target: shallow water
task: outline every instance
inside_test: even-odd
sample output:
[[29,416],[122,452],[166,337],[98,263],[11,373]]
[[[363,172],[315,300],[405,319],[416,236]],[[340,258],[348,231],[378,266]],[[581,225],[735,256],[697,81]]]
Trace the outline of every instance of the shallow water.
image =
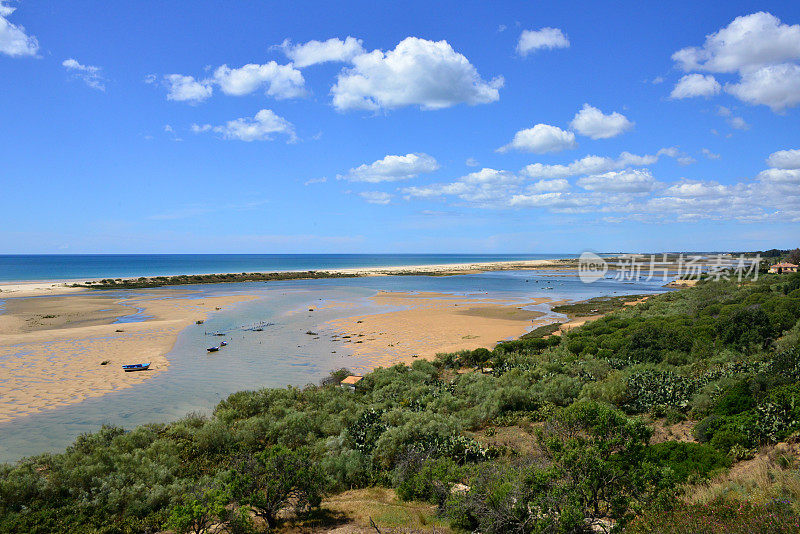
[[[143,423],[172,421],[192,411],[209,413],[223,397],[240,390],[317,383],[331,371],[343,367],[357,369],[362,363],[343,344],[332,339],[333,332],[323,324],[333,319],[391,311],[398,308],[376,305],[368,299],[379,290],[434,292],[523,300],[538,297],[548,297],[554,300],[582,300],[596,296],[664,292],[663,281],[618,282],[609,278],[585,285],[576,276],[544,271],[499,271],[486,273],[443,277],[404,276],[206,285],[190,286],[202,295],[257,294],[257,300],[237,304],[209,315],[204,324],[190,326],[182,332],[169,356],[170,364],[168,369],[134,387],[0,424],[0,461],[13,461],[25,456],[64,449],[81,433],[97,430],[102,424],[132,427]],[[130,298],[148,294],[147,289],[114,292]],[[208,347],[218,345],[224,339],[229,344],[213,354],[206,351]],[[259,324],[270,324],[258,332],[251,327]],[[548,311],[547,305],[534,305],[532,309]],[[226,336],[215,336],[214,332],[225,332]]]

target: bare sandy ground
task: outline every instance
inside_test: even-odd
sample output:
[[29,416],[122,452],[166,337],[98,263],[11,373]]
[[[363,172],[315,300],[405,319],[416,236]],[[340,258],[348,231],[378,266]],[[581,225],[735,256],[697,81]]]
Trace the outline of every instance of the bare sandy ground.
[[[132,386],[156,375],[168,367],[166,355],[172,348],[180,331],[198,320],[204,320],[210,311],[235,303],[256,298],[249,296],[192,298],[192,290],[154,289],[141,298],[121,298],[90,292],[79,292],[73,296],[10,299],[5,301],[6,313],[0,315],[0,422],[59,406],[80,402],[85,399]],[[142,308],[151,319],[144,322],[112,324],[117,317],[133,313]],[[125,373],[120,366],[124,364],[151,362],[151,371]]]
[[542,312],[520,309],[524,306],[549,302],[547,298],[514,301],[468,296],[464,297],[434,293],[381,292],[370,298],[375,304],[404,308],[400,310],[379,314],[356,316],[325,323],[339,332],[342,344],[352,351],[360,365],[350,366],[352,370],[361,372],[380,366],[387,366],[402,362],[409,363],[415,358],[433,358],[437,353],[484,347],[491,348],[499,341],[520,336],[541,323]]

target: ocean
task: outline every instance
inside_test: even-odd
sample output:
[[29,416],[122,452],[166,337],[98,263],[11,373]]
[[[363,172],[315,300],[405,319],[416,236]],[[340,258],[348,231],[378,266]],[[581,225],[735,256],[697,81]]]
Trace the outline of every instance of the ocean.
[[322,270],[328,269],[486,262],[568,258],[576,258],[578,254],[132,254],[91,254],[81,255],[58,254],[54,255],[0,255],[0,281],[8,282],[113,278],[127,278],[145,276],[169,276],[173,275]]

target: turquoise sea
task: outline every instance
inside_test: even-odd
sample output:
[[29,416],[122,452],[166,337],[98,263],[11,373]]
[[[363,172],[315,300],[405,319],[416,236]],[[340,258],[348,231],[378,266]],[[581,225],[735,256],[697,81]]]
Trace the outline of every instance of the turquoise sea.
[[0,255],[0,281],[32,281],[138,277],[143,276],[168,276],[172,275],[320,270],[343,268],[486,262],[565,258],[577,257],[577,254],[158,254],[114,255],[101,254],[81,255],[58,254],[54,255]]
[[[373,304],[368,298],[380,290],[434,292],[526,301],[534,297],[548,297],[554,300],[582,300],[596,296],[666,292],[662,281],[624,282],[608,278],[589,284],[582,283],[574,273],[539,271],[498,271],[445,277],[401,276],[198,285],[190,287],[204,295],[256,294],[259,300],[242,303],[211,314],[203,326],[193,325],[183,330],[169,355],[170,365],[166,370],[137,386],[68,406],[17,419],[0,425],[0,461],[11,461],[30,455],[61,450],[68,445],[81,433],[97,430],[103,424],[131,427],[144,423],[173,421],[190,412],[209,413],[220,400],[239,390],[317,383],[331,371],[340,368],[362,369],[369,364],[352,355],[345,344],[332,338],[334,331],[325,324],[329,320],[394,310]],[[226,338],[230,344],[212,356],[204,349]],[[147,290],[121,290],[113,293],[128,296],[147,294]],[[547,312],[552,320],[560,318],[545,304],[532,307]],[[123,320],[147,320],[146,312]],[[251,328],[257,324],[267,323],[260,332]],[[224,338],[208,335],[217,331],[226,333]],[[308,307],[317,306],[319,311],[308,313]]]

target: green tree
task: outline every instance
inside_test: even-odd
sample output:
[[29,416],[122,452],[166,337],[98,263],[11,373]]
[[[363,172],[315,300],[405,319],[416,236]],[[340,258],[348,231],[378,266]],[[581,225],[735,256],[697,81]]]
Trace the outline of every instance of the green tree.
[[308,457],[308,449],[291,450],[279,444],[262,452],[242,458],[237,467],[231,474],[229,487],[233,496],[240,504],[251,506],[257,515],[265,521],[270,529],[276,526],[278,512],[291,504],[297,513],[308,508],[318,507],[321,501],[324,478],[320,469]]
[[215,485],[204,484],[195,486],[190,492],[182,496],[181,503],[171,509],[168,521],[169,526],[177,532],[199,534],[209,531],[213,524],[226,515],[226,506],[230,500],[227,493]]
[[589,401],[580,401],[558,411],[537,435],[545,454],[561,474],[561,487],[581,509],[589,523],[596,524],[608,519],[623,522],[645,506],[663,498],[669,498],[672,480],[659,468],[647,460],[646,446],[652,432],[642,421],[627,418],[622,412],[606,405]]

